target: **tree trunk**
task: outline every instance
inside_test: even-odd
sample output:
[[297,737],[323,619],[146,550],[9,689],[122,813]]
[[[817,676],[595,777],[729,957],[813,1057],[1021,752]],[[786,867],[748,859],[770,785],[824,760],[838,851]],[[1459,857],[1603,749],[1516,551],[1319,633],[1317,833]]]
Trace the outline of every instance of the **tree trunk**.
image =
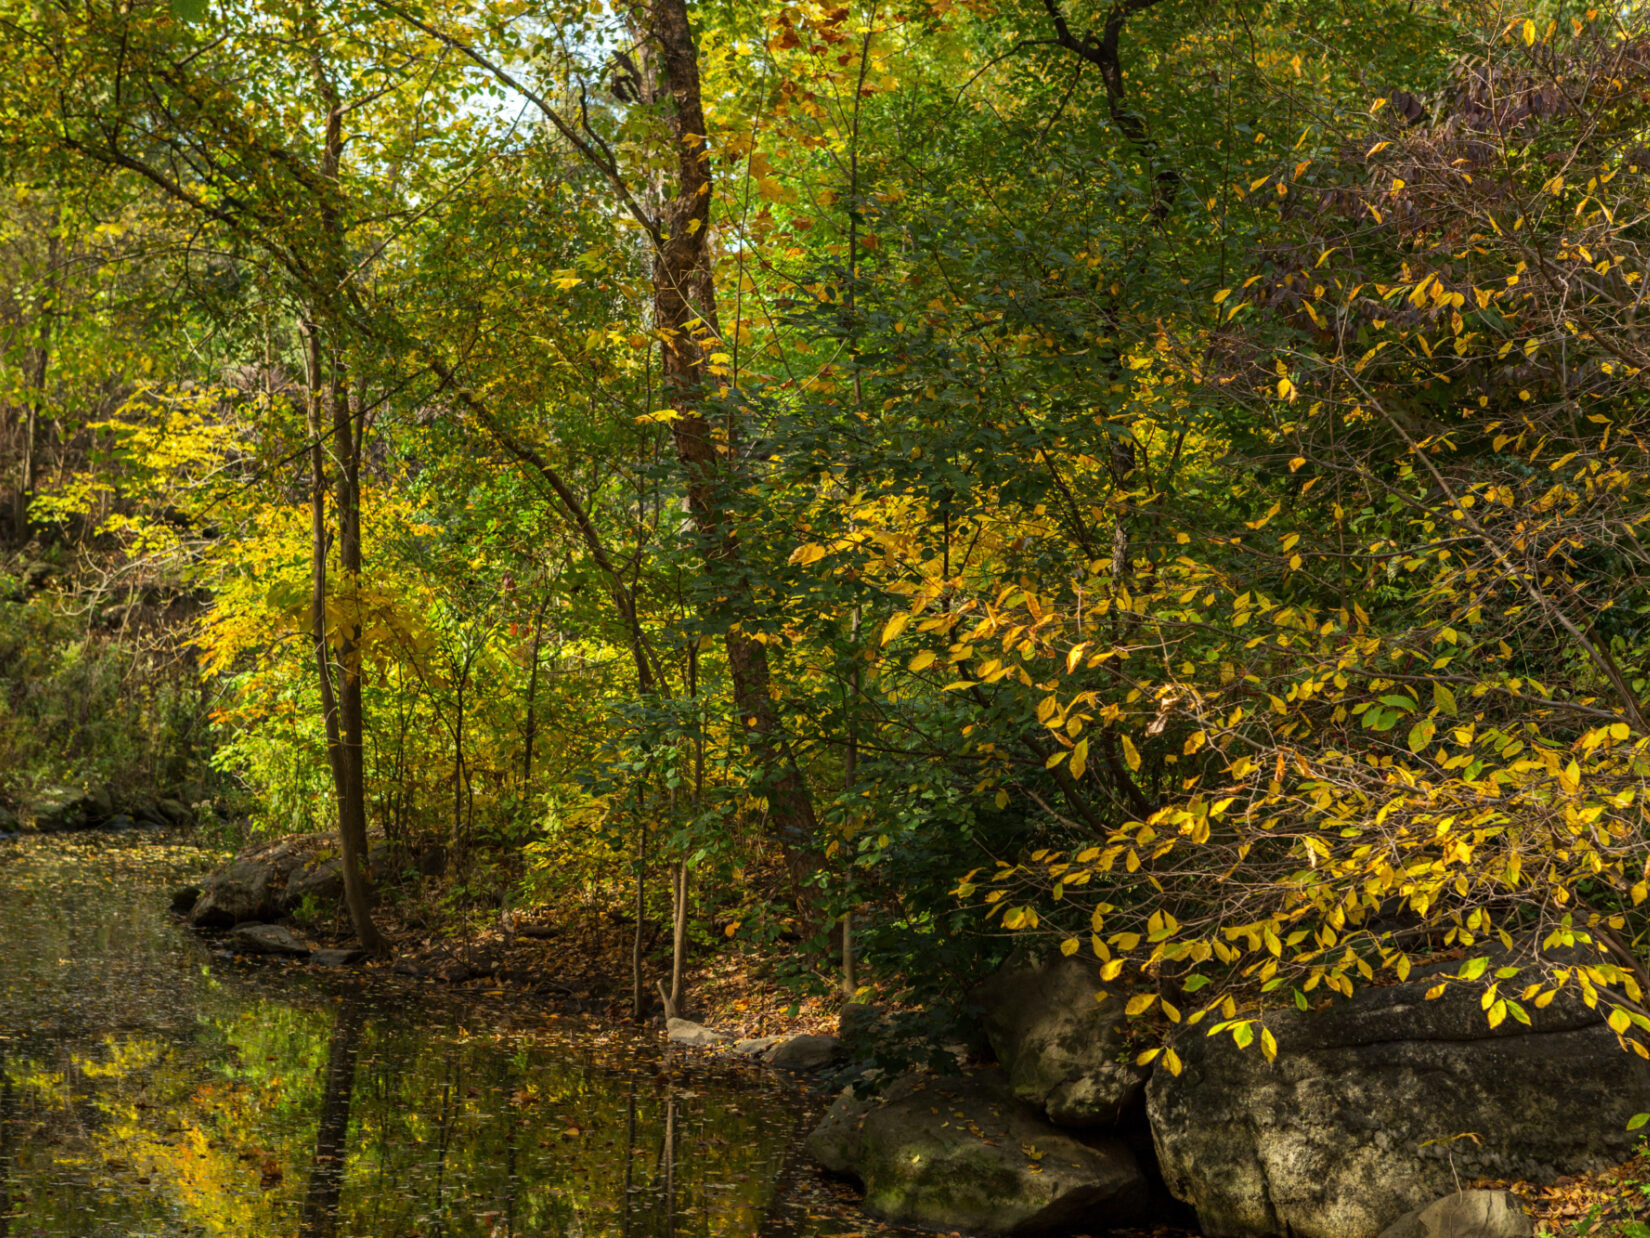
[[696,47],[684,0],[652,0],[648,33],[657,48],[665,86],[671,97],[670,123],[677,155],[674,197],[665,203],[652,277],[655,324],[662,337],[662,377],[667,401],[674,412],[673,439],[708,570],[725,596],[730,623],[724,639],[734,700],[764,779],[772,830],[784,853],[799,899],[802,880],[813,869],[816,823],[811,798],[774,706],[766,648],[740,627],[754,617],[756,605],[726,493],[738,447],[737,426],[726,423],[719,443],[700,406],[706,392],[703,368],[720,335],[709,245],[711,174]]
[[[339,636],[339,684],[335,692],[327,607],[327,562],[329,537],[326,522],[327,463],[319,416],[320,390],[324,372],[319,334],[313,323],[304,324],[308,386],[307,418],[311,441],[312,489],[312,576],[311,627],[339,825],[345,899],[361,947],[380,954],[388,947],[372,920],[365,873],[366,843],[363,764],[363,726],[357,625],[346,622]],[[347,450],[340,462],[337,488],[340,562],[351,589],[358,582],[361,563],[358,496]],[[338,407],[344,403],[335,367],[326,381],[336,435]],[[344,414],[346,442],[354,444],[347,407]]]
[[522,782],[523,792],[530,792],[532,773],[533,751],[537,733],[537,692],[539,676],[543,625],[550,598],[548,591],[536,612],[531,653],[531,662],[526,704]]
[[647,830],[643,792],[639,786],[637,794],[637,822],[638,830],[635,887],[635,922],[632,946],[633,1017],[638,1023],[644,1018],[646,995],[644,975],[645,885],[647,862]]
[[44,287],[36,305],[35,344],[30,350],[26,376],[28,391],[23,416],[17,489],[14,497],[13,538],[17,546],[28,542],[29,526],[28,512],[35,492],[35,476],[38,469],[38,440],[40,424],[45,414],[46,389],[51,357],[52,315],[57,312],[62,276],[59,270],[61,248],[57,231],[61,212],[54,211],[46,239]]

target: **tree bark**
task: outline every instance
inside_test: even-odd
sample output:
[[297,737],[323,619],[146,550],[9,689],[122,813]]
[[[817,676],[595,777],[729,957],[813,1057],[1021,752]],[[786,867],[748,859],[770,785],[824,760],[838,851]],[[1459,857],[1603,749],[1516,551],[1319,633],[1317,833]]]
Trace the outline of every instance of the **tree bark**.
[[755,599],[727,495],[738,447],[737,426],[729,421],[719,441],[701,407],[706,393],[704,365],[720,339],[709,238],[712,182],[696,47],[684,0],[652,0],[647,28],[671,102],[669,119],[676,155],[674,195],[664,204],[652,275],[655,326],[662,338],[662,375],[667,403],[673,411],[673,440],[709,573],[726,596],[726,612],[731,618],[724,640],[735,705],[763,774],[772,832],[783,850],[799,898],[803,880],[813,868],[816,822],[811,798],[774,704],[766,647],[741,628],[755,613]]
[[[308,384],[307,419],[311,442],[312,495],[311,506],[312,564],[311,629],[339,827],[345,901],[361,947],[379,954],[388,948],[372,919],[365,870],[367,852],[363,762],[363,717],[359,668],[358,627],[346,623],[339,635],[339,682],[335,691],[332,643],[329,638],[327,561],[330,538],[326,520],[327,454],[320,423],[320,396],[324,367],[320,337],[313,324],[304,324]],[[340,465],[337,489],[340,563],[348,582],[358,583],[361,563],[358,491],[353,482],[358,473],[358,449],[355,454],[356,471]],[[336,433],[336,408],[343,403],[336,367],[325,381]],[[346,435],[350,418],[345,408]]]

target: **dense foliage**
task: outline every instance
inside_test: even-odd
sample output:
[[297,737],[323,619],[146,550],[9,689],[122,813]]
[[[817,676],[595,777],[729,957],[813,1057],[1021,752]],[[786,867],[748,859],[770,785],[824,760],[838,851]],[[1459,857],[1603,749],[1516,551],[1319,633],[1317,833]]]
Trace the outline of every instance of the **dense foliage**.
[[[1625,1041],[1643,1035],[1650,584],[1650,457],[1642,440],[1650,54],[1636,5],[1145,0],[875,0],[868,4],[564,0],[147,0],[79,5],[5,2],[3,336],[4,445],[20,600],[0,620],[11,695],[7,739],[35,780],[190,779],[270,833],[338,827],[356,880],[369,836],[449,859],[442,896],[462,915],[603,889],[693,937],[802,938],[780,956],[801,980],[952,995],[1026,933],[1095,955],[1145,1024],[1205,1021],[1248,1043],[1258,1007],[1395,976],[1442,952],[1471,980],[1498,968],[1488,1020],[1521,1019],[1566,984],[1600,994]],[[123,736],[53,740],[36,691],[111,696]],[[351,890],[357,932],[379,940],[359,885]]]

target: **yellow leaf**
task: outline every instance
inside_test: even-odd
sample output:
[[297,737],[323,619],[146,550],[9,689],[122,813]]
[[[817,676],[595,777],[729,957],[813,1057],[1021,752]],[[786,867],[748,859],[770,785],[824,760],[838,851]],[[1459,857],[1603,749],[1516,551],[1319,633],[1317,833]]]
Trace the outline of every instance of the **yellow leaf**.
[[1072,751],[1069,766],[1068,766],[1074,778],[1082,778],[1086,769],[1086,763],[1088,752],[1088,740],[1086,737],[1079,740]]
[[1172,1075],[1178,1076],[1182,1070],[1182,1065],[1181,1061],[1173,1050],[1169,1049],[1163,1054],[1163,1063]]
[[1155,994],[1141,994],[1131,998],[1125,1007],[1125,1014],[1131,1017],[1137,1016],[1150,1009],[1156,999]]
[[1075,954],[1079,950],[1080,944],[1077,938],[1071,937],[1062,942],[1061,947],[1061,953],[1068,957]]
[[1138,771],[1141,765],[1141,757],[1135,745],[1129,736],[1123,734],[1120,738],[1125,761],[1131,771]]
[[1100,972],[1100,977],[1104,982],[1113,980],[1122,972],[1124,965],[1123,960],[1115,958],[1104,964]]
[[925,669],[936,661],[936,654],[930,650],[925,650],[918,653],[909,664],[909,669],[913,672],[919,672]]
[[908,613],[901,613],[892,617],[884,627],[881,638],[881,644],[885,645],[898,637],[909,625],[911,617]]
[[1537,28],[1533,20],[1527,18],[1522,25],[1522,33],[1524,42],[1528,46],[1533,46],[1537,38]]
[[1262,1050],[1268,1061],[1275,1061],[1278,1050],[1277,1042],[1269,1029],[1262,1027],[1260,1035]]
[[807,566],[825,557],[827,551],[820,545],[809,543],[798,547],[790,556],[789,563],[795,565]]

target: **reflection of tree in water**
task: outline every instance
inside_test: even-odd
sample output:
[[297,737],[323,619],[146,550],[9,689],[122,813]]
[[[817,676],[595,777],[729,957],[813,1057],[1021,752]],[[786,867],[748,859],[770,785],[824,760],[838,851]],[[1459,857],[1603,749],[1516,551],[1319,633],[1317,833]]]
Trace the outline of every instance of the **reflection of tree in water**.
[[16,1095],[9,1072],[0,1065],[0,1238],[8,1238],[11,1231],[11,1219],[13,1208],[11,1190],[15,1169],[14,1127],[16,1122]]
[[337,1215],[344,1178],[351,1101],[363,1013],[358,1005],[348,1001],[339,1007],[330,1040],[320,1115],[311,1170],[302,1213],[300,1238],[333,1238],[337,1228]]

